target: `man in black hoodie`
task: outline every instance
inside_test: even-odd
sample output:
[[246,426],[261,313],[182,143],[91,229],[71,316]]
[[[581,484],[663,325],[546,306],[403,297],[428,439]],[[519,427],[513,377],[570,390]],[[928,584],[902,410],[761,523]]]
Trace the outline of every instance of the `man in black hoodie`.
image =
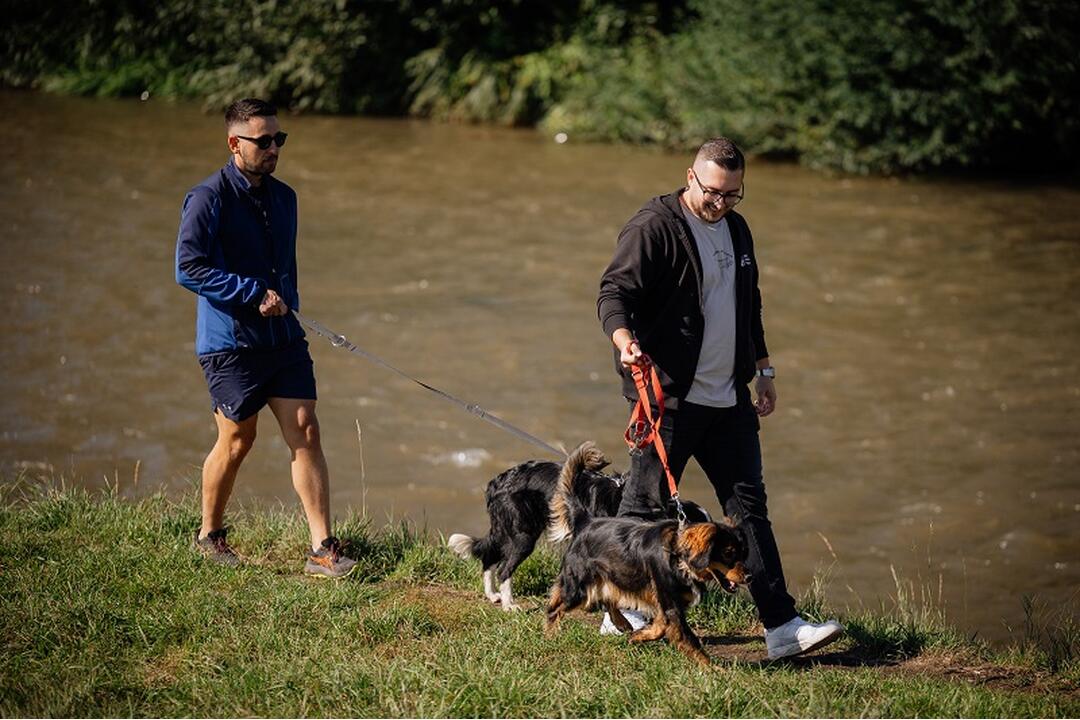
[[[731,140],[720,137],[704,142],[687,172],[687,187],[651,200],[622,228],[614,257],[602,278],[597,311],[605,333],[615,345],[616,367],[623,379],[623,395],[634,401],[638,396],[630,370],[648,357],[658,372],[665,404],[660,430],[673,476],[678,480],[691,456],[704,470],[725,510],[744,529],[749,547],[750,591],[764,626],[769,659],[807,653],[838,638],[843,628],[833,621],[817,626],[800,619],[786,587],[779,554],[767,514],[759,437],[759,419],[772,413],[776,405],[775,375],[765,343],[757,267],[751,234],[745,219],[732,209],[744,198],[745,157]],[[653,446],[634,453],[619,514],[654,519],[663,517],[670,498],[666,476]],[[756,400],[752,400],[748,383],[755,380]]]

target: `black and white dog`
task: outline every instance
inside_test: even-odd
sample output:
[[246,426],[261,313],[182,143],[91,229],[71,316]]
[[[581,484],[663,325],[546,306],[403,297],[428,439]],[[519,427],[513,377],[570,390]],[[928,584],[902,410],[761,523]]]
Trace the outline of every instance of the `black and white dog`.
[[[502,472],[489,482],[485,493],[490,529],[487,536],[475,539],[465,534],[455,533],[449,536],[447,543],[450,549],[462,558],[474,557],[481,561],[484,593],[489,600],[507,610],[519,609],[512,600],[511,577],[517,568],[533,551],[538,539],[551,525],[551,500],[562,478],[564,487],[572,487],[576,499],[593,517],[608,517],[616,515],[622,497],[624,477],[621,473],[607,474],[600,472],[610,463],[604,458],[584,465],[577,463],[571,466],[548,461],[530,460]],[[684,510],[691,521],[710,521],[707,511],[696,503],[683,501]],[[571,536],[562,534],[553,540],[569,540]],[[562,475],[576,472],[576,477],[563,479]],[[494,589],[497,576],[500,589]]]

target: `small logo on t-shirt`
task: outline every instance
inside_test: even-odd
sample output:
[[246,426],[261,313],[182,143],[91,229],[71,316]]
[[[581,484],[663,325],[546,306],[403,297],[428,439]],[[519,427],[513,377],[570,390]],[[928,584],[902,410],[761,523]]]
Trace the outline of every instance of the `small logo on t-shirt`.
[[747,267],[753,264],[748,254],[744,254],[740,260],[740,267]]

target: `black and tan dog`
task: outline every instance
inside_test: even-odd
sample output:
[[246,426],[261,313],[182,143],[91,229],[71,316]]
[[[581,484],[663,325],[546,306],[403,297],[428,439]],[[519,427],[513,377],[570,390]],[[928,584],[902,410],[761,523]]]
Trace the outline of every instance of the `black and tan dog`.
[[569,535],[573,537],[552,590],[547,611],[547,630],[552,631],[565,613],[580,607],[603,607],[623,633],[633,630],[618,608],[637,609],[653,617],[652,624],[629,634],[630,642],[642,642],[666,638],[673,646],[704,665],[710,663],[699,640],[686,622],[686,609],[698,600],[707,582],[714,581],[730,592],[749,578],[744,565],[748,548],[740,528],[711,522],[690,523],[681,527],[676,520],[654,522],[633,518],[594,517],[576,497],[573,481],[576,466],[587,466],[600,451],[587,442],[572,453],[552,500],[552,535]]
[[[576,502],[594,517],[615,516],[622,497],[624,479],[621,474],[607,474],[601,471],[609,464],[601,452],[594,448],[590,453],[576,453],[576,459],[563,464],[534,460],[522,463],[499,474],[489,482],[486,491],[486,504],[490,522],[489,534],[479,539],[457,532],[449,536],[447,543],[451,550],[466,560],[471,557],[481,560],[485,596],[505,610],[517,609],[511,593],[511,576],[517,568],[534,550],[536,543],[551,521],[550,506],[556,487],[561,484],[571,488]],[[685,502],[684,507],[689,517],[709,520],[709,515],[705,509],[693,503]],[[564,532],[551,535],[555,542],[568,540],[570,535]],[[496,577],[500,588],[494,589]]]

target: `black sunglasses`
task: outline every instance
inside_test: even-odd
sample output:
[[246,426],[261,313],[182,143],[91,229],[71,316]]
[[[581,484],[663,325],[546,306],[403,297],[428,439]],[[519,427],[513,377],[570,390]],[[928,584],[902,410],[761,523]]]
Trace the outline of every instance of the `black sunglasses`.
[[255,138],[243,136],[236,136],[240,139],[249,141],[257,145],[258,148],[264,150],[269,149],[272,142],[279,148],[285,144],[287,137],[287,133],[280,131],[272,136],[268,134]]

